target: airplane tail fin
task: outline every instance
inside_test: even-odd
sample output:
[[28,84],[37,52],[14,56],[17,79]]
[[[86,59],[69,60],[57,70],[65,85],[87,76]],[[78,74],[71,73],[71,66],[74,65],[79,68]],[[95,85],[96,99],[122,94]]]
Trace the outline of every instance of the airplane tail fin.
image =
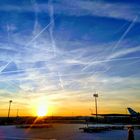
[[127,108],[130,114],[130,115],[135,116],[139,114],[131,108]]

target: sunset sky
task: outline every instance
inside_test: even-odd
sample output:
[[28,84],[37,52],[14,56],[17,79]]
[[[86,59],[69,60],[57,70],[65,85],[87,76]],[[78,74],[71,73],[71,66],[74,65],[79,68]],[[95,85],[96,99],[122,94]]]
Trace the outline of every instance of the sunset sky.
[[126,113],[126,107],[131,107],[140,112],[140,2],[137,0],[48,0],[0,0],[0,103],[0,116],[6,116],[9,104],[9,100],[13,100],[11,107],[11,115],[15,116],[18,108],[18,114],[22,116],[31,115],[36,115],[36,111],[40,104],[46,107],[48,111],[48,115],[89,115],[95,111],[93,95],[96,91],[99,95],[98,100],[98,113]]

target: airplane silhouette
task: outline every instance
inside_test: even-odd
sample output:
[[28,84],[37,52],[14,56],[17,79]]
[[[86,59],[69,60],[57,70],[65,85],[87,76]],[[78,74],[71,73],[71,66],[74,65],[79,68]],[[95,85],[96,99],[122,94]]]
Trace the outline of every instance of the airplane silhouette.
[[[133,110],[132,108],[128,107],[127,109],[129,113],[130,114],[98,114],[98,116],[109,117],[140,117],[140,113]],[[93,114],[91,115],[95,115],[97,114]]]

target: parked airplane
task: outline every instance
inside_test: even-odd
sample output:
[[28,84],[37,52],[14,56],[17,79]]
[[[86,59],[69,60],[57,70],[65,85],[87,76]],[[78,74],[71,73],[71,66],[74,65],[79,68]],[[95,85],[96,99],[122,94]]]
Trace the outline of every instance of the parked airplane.
[[[98,114],[98,116],[109,117],[122,117],[120,118],[129,117],[140,117],[140,113],[133,110],[132,108],[128,107],[127,109],[129,113],[130,114]],[[95,115],[97,114],[93,114],[91,115]]]
[[131,108],[128,107],[127,110],[128,108],[128,112],[129,112],[131,117],[140,117],[140,113],[135,111]]

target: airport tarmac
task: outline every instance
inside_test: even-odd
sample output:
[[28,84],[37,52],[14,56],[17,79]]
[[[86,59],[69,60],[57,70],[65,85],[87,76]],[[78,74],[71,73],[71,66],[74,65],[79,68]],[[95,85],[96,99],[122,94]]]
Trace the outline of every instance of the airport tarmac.
[[[85,133],[79,130],[80,127],[86,127],[86,125],[82,124],[53,124],[53,127],[49,128],[30,128],[32,129],[26,128],[16,128],[16,126],[0,126],[0,140],[113,140],[127,140],[127,130],[119,130],[105,131],[97,133]],[[135,140],[139,140],[140,138],[140,130],[134,130]]]

